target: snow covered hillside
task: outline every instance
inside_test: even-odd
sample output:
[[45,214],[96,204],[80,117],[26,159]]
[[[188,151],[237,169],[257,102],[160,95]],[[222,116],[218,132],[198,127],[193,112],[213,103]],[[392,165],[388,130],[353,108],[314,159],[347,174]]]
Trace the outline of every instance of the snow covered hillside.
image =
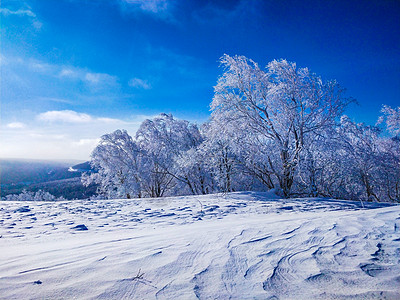
[[400,299],[400,206],[366,204],[364,209],[359,202],[318,199],[274,199],[273,194],[242,192],[223,195],[194,196],[135,200],[101,200],[61,202],[0,202],[0,299],[94,299],[301,299],[320,298],[324,299],[369,298]]

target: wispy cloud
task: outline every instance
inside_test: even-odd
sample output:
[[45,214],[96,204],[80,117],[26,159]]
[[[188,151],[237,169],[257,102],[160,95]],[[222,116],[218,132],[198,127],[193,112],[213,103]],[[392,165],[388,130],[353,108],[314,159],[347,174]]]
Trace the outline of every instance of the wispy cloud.
[[151,87],[150,83],[146,80],[138,78],[133,78],[128,82],[129,86],[136,88],[147,89],[145,90],[151,89]]
[[20,122],[10,122],[12,123],[8,123],[6,126],[7,128],[14,129],[22,129],[26,127],[26,125],[24,123]]
[[36,15],[30,8],[24,9],[13,10],[6,8],[0,8],[0,12],[4,17],[15,15],[13,16],[25,17],[29,17],[31,20],[32,24],[35,28],[39,30],[43,26],[42,22],[39,21]]
[[136,6],[142,10],[154,13],[158,13],[167,11],[169,7],[169,3],[170,4],[168,0],[123,0],[126,4]]
[[93,121],[93,118],[89,115],[84,113],[80,113],[70,110],[64,110],[60,111],[49,111],[42,113],[37,116],[37,119],[41,121],[52,122],[56,122],[77,123],[87,123]]
[[118,85],[118,77],[105,73],[100,73],[92,72],[84,69],[68,66],[70,67],[62,67],[57,76],[60,78],[75,80],[79,80],[83,82],[92,86],[97,86],[101,87],[110,86],[114,86]]
[[87,160],[103,134],[109,133],[119,129],[126,129],[132,136],[139,127],[143,120],[155,117],[151,115],[133,115],[129,119],[125,120],[103,117],[99,117],[86,113],[81,113],[74,111],[48,111],[38,115],[32,120],[27,122],[24,127],[17,130],[8,126],[4,126],[0,132],[0,138],[2,142],[0,149],[0,157],[51,159],[78,159]]
[[6,60],[5,56],[0,53],[0,67],[2,65],[6,65],[7,64],[7,60]]
[[67,138],[67,136],[63,134],[48,134],[32,132],[32,133],[27,134],[31,137],[37,139],[41,139],[58,140],[63,140]]
[[96,123],[119,124],[130,124],[122,120],[104,117],[95,117],[90,115],[86,113],[81,113],[71,110],[59,110],[57,111],[49,111],[38,114],[35,118],[39,121],[48,122],[55,123],[53,122],[72,123],[78,124],[87,123],[92,123],[96,122]]
[[38,100],[42,101],[46,101],[58,103],[70,104],[74,104],[74,101],[67,99],[60,98],[54,97],[38,97]]
[[31,11],[32,10],[26,9],[21,9],[14,11],[11,10],[7,8],[0,8],[0,12],[5,16],[12,15],[27,16],[32,17],[36,17],[36,14]]
[[117,119],[102,117],[100,117],[95,119],[96,121],[109,124],[114,123],[125,123],[127,122]]
[[78,141],[74,141],[72,144],[72,146],[77,147],[86,147],[95,148],[98,143],[99,143],[100,139],[101,138],[95,138],[93,139],[79,139]]
[[61,70],[59,74],[60,77],[74,78],[78,77],[77,76],[76,72],[69,68],[65,68],[61,69]]
[[116,83],[117,79],[116,77],[105,73],[96,73],[86,72],[84,79],[87,82],[93,84],[97,84],[106,83],[112,85],[113,85]]
[[5,57],[3,54],[0,58],[0,63],[3,65],[24,67],[28,68],[31,72],[38,73],[64,80],[80,81],[82,82],[92,89],[104,90],[112,87],[114,88],[119,86],[118,77],[110,74],[99,72],[94,72],[86,68],[82,68],[77,66],[65,65],[51,64],[35,59],[25,59],[18,57]]
[[32,61],[32,60],[28,62],[28,67],[33,71],[42,73],[51,72],[54,67],[55,66],[46,63],[37,61]]
[[176,23],[177,21],[172,14],[172,10],[174,1],[172,0],[118,0],[121,10],[125,13],[130,13],[141,12],[153,15],[155,17],[171,23]]

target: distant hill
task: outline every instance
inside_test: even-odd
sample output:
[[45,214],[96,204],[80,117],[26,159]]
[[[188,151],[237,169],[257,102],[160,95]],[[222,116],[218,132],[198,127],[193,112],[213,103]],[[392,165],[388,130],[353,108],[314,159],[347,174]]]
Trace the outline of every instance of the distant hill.
[[50,193],[58,197],[62,196],[67,199],[82,198],[86,198],[94,194],[96,187],[94,186],[87,188],[82,185],[80,181],[80,177],[83,172],[93,172],[89,162],[78,163],[74,162],[46,161],[32,160],[14,160],[0,159],[0,171],[1,197],[10,194],[20,193],[24,189],[34,192],[41,189]]
[[92,167],[91,167],[89,162],[88,161],[86,162],[82,162],[84,163],[77,164],[69,168],[69,171],[72,172],[91,172],[93,171]]

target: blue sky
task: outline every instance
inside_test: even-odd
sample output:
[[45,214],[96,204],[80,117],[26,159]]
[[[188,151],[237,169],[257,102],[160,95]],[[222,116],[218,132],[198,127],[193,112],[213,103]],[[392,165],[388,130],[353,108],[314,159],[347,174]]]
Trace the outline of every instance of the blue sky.
[[311,70],[326,79],[335,79],[360,103],[349,108],[347,114],[358,122],[375,123],[382,105],[400,106],[400,2],[395,0],[361,1],[196,1],[174,0],[59,0],[55,1],[37,0],[16,1],[2,0],[0,9],[1,25],[1,99],[1,137],[0,157],[55,159],[87,159],[100,136],[119,128],[125,128],[133,135],[142,120],[163,112],[172,113],[178,117],[201,123],[207,119],[214,86],[221,71],[218,60],[224,53],[244,55],[263,65],[274,59],[285,58]]

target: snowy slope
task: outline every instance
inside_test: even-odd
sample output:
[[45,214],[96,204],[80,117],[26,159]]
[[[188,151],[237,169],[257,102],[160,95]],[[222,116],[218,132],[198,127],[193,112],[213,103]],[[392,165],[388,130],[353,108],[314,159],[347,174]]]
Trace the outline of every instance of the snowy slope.
[[[301,199],[279,200],[272,193],[234,193],[226,195],[192,196],[157,199],[80,201],[47,203],[0,202],[0,299],[28,299],[32,298],[61,299],[240,299],[343,299],[355,297],[365,299],[400,299],[400,206],[370,205],[363,208],[356,202],[321,199]],[[75,226],[84,224],[88,230],[79,230]]]

